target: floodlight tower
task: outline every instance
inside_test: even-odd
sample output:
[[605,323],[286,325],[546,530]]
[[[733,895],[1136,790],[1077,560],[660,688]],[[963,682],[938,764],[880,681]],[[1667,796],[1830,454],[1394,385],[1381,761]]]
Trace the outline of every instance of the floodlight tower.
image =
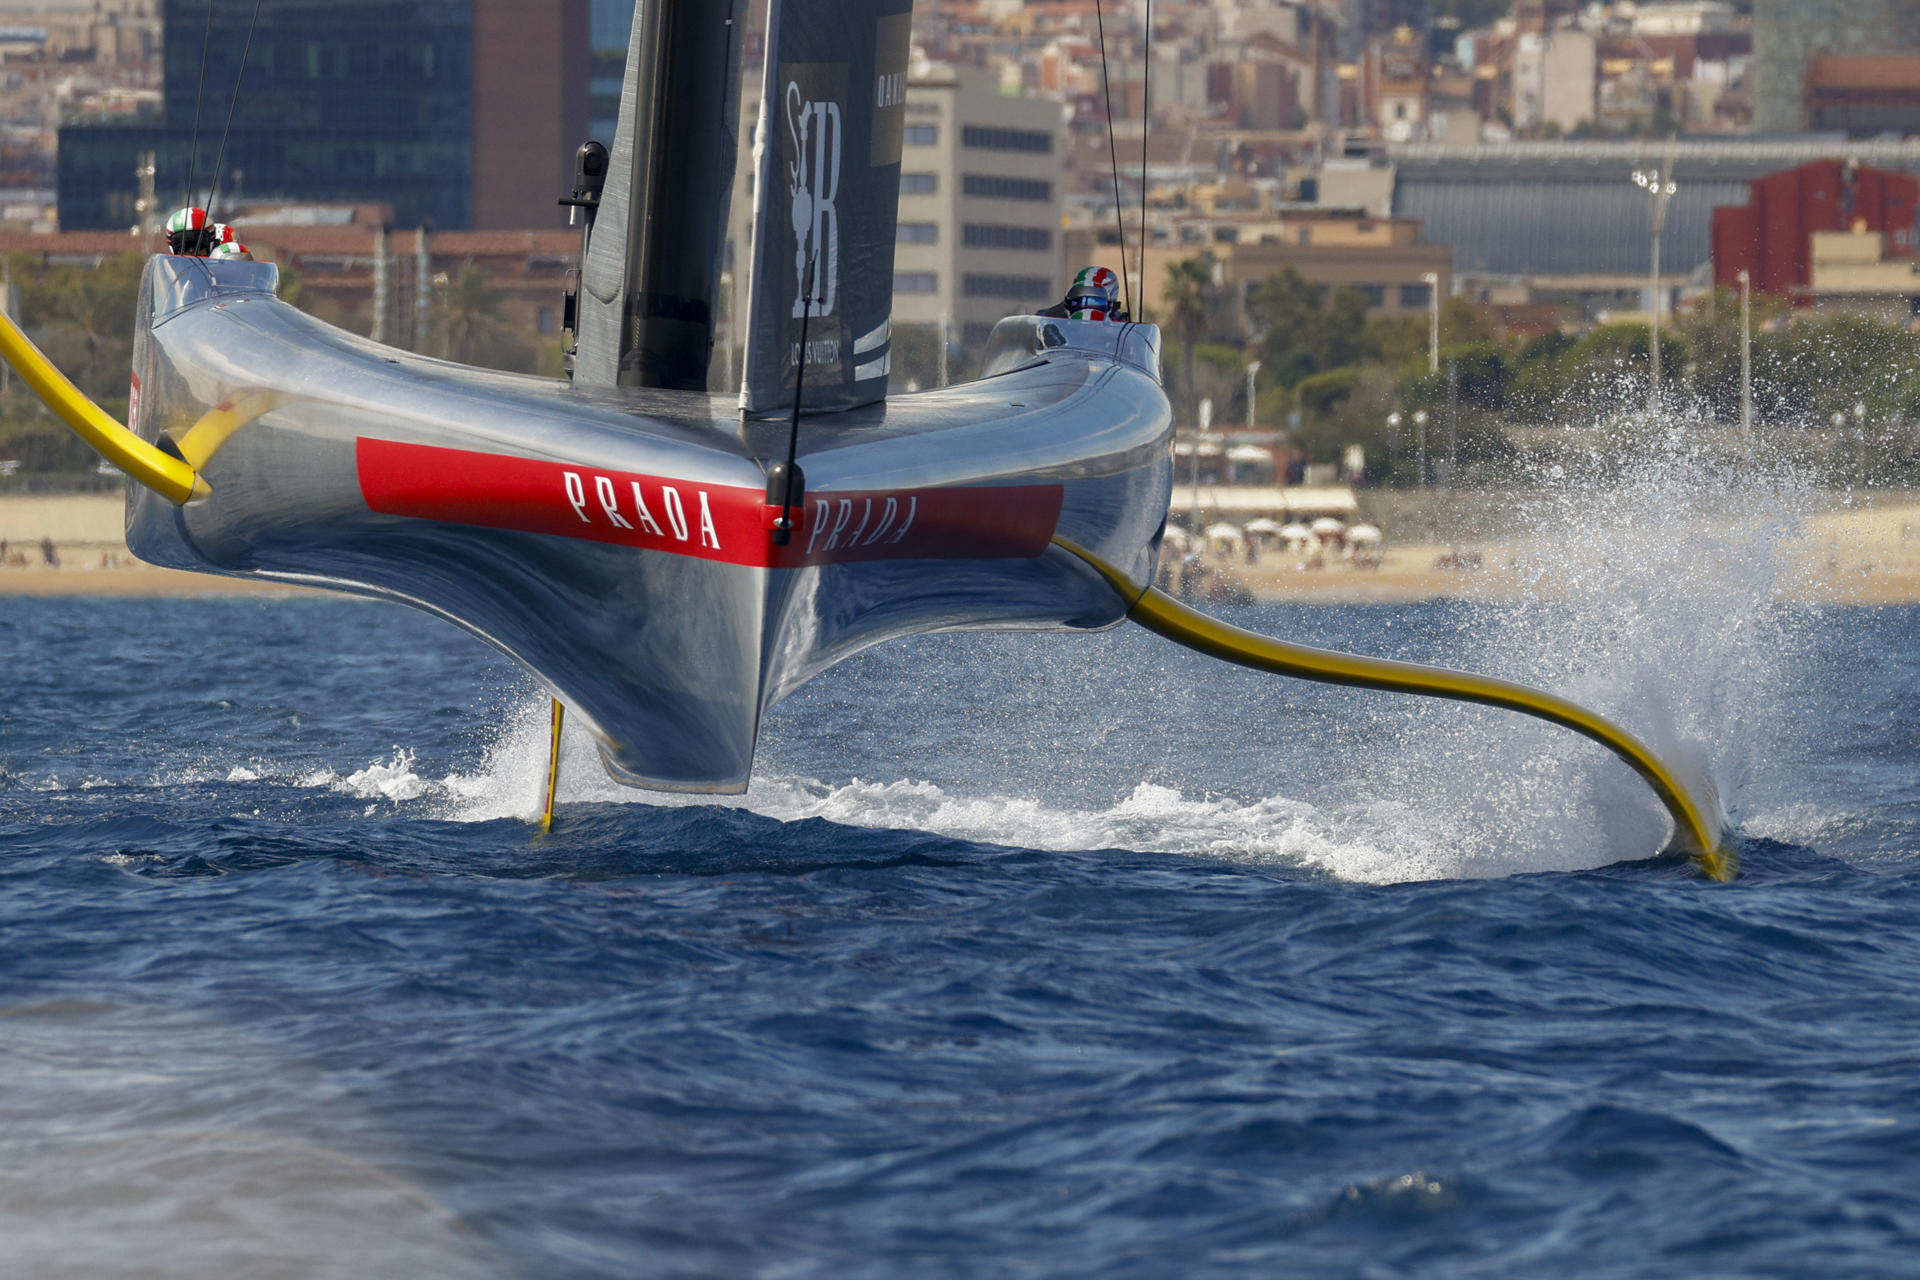
[[1651,243],[1650,287],[1651,329],[1649,411],[1655,413],[1660,410],[1662,373],[1661,360],[1661,324],[1663,293],[1661,285],[1661,243],[1670,200],[1677,191],[1677,186],[1672,179],[1673,149],[1670,145],[1662,168],[1635,169],[1632,181],[1648,193],[1650,205]]

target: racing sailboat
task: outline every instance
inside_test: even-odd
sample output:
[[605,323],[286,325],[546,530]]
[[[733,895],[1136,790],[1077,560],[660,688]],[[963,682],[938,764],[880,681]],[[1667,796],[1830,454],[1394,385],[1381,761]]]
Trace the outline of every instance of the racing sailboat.
[[755,216],[744,378],[737,396],[706,392],[734,159],[743,21],[726,0],[643,0],[637,4],[615,141],[604,163],[587,151],[572,202],[590,215],[572,312],[576,340],[570,381],[480,371],[389,348],[330,327],[278,299],[273,265],[162,252],[149,259],[138,298],[129,421],[122,427],[88,402],[3,318],[0,351],[71,425],[129,473],[128,547],[155,565],[298,584],[399,601],[448,619],[516,659],[593,732],[611,776],[638,787],[722,793],[745,790],[762,717],[774,702],[838,660],[889,637],[956,628],[1086,630],[1133,618],[1216,656],[1296,675],[1494,703],[1557,721],[1605,743],[1647,778],[1675,818],[1676,842],[1714,874],[1729,873],[1710,806],[1627,733],[1554,696],[1472,676],[1321,653],[1225,628],[1151,590],[1172,485],[1172,412],[1160,382],[1160,336],[1151,325],[1012,316],[993,329],[976,382],[889,399],[892,269],[912,0],[776,0],[769,6],[755,163]]

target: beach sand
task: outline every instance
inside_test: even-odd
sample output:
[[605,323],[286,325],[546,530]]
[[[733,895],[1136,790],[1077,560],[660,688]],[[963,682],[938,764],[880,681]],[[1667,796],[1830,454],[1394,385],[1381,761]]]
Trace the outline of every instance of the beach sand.
[[[1301,569],[1290,558],[1268,555],[1260,565],[1231,564],[1231,572],[1260,600],[1318,603],[1404,602],[1445,597],[1496,600],[1538,595],[1543,589],[1541,576],[1527,570],[1536,545],[1530,539],[1510,539],[1459,544],[1388,544],[1378,569],[1358,569],[1337,560],[1320,569]],[[1920,503],[1866,509],[1835,511],[1807,518],[1798,537],[1785,540],[1775,549],[1776,599],[1869,605],[1920,603]],[[1461,560],[1477,561],[1476,567],[1456,567]]]
[[[67,596],[176,596],[308,594],[304,589],[279,584],[154,568],[135,560],[123,544],[123,501],[115,495],[0,496],[0,595]],[[1497,600],[1538,592],[1538,578],[1524,571],[1532,544],[1514,538],[1450,546],[1422,543],[1388,544],[1380,568],[1362,571],[1338,560],[1319,570],[1299,570],[1286,558],[1269,554],[1260,565],[1231,564],[1231,572],[1261,600],[1318,603],[1406,602],[1445,597]],[[1920,604],[1920,503],[1833,511],[1806,519],[1801,536],[1783,543],[1776,551],[1777,597],[1790,600],[1859,604]],[[1445,567],[1462,552],[1478,557],[1477,568]],[[53,541],[59,567],[45,565],[41,544]]]

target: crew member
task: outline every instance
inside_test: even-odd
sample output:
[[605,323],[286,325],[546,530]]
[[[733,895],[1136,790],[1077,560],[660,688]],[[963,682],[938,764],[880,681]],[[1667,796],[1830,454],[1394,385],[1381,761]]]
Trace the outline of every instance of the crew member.
[[1075,277],[1061,303],[1041,310],[1037,314],[1048,317],[1098,321],[1127,321],[1129,317],[1119,303],[1120,280],[1112,270],[1097,265],[1082,269]]
[[206,210],[192,206],[179,209],[170,216],[166,225],[167,240],[170,252],[176,255],[207,257],[217,242],[215,228],[219,224],[209,224]]

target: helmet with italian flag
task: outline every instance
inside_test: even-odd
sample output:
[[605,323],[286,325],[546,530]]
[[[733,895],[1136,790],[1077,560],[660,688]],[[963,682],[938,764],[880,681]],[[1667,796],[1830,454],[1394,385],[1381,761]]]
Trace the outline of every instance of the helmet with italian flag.
[[1066,294],[1065,306],[1071,318],[1085,320],[1108,320],[1118,313],[1119,277],[1110,269],[1099,266],[1089,266],[1081,270],[1075,277]]
[[210,258],[223,259],[252,260],[252,255],[246,245],[236,240],[230,239],[215,245],[209,254]]
[[206,209],[189,206],[175,211],[168,219],[166,233],[169,252],[176,255],[205,257],[217,241],[215,228],[220,224],[210,224]]

